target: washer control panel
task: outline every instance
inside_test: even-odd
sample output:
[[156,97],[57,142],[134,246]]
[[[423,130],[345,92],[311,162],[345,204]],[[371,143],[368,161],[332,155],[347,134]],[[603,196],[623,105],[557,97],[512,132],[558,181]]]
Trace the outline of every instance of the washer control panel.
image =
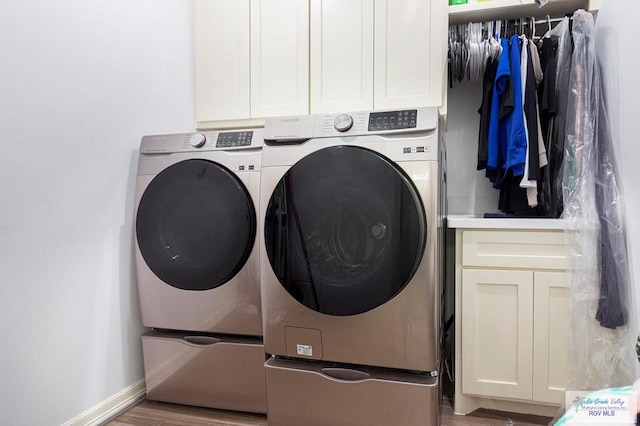
[[372,112],[369,114],[368,131],[393,130],[416,128],[417,124],[417,109],[410,110],[406,110],[386,112]]
[[246,146],[250,146],[252,142],[253,135],[253,131],[237,131],[235,132],[220,132],[217,139],[216,144],[216,148],[241,147]]
[[378,135],[400,135],[414,133],[436,132],[439,124],[439,113],[436,107],[416,107],[418,108],[378,111],[365,111],[336,114],[321,114],[267,119],[264,130],[264,140],[267,145],[288,145],[305,143],[308,139],[320,138]]

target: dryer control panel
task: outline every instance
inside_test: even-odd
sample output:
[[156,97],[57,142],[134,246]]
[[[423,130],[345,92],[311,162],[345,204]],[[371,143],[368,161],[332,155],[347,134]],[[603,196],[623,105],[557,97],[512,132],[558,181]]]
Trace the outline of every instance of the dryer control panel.
[[247,129],[227,131],[207,131],[195,133],[144,136],[141,143],[140,152],[144,154],[153,154],[204,151],[217,151],[221,150],[225,151],[262,148],[263,142],[263,135],[261,127],[253,129]]
[[217,137],[216,147],[220,148],[239,147],[250,146],[252,141],[253,135],[253,131],[236,131],[232,132],[220,132]]

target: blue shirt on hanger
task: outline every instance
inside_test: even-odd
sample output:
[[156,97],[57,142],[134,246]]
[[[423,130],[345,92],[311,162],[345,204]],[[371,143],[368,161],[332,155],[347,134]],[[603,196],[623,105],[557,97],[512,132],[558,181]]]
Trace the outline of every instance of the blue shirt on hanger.
[[501,184],[510,168],[514,176],[523,176],[526,154],[526,131],[523,114],[520,66],[520,49],[518,36],[514,35],[511,39],[511,43],[505,38],[501,38],[502,52],[499,59],[494,85],[489,126],[487,169],[486,175],[493,183],[493,188],[500,188]]
[[511,169],[513,176],[523,176],[526,159],[527,144],[526,137],[527,130],[525,124],[524,117],[522,91],[521,62],[520,40],[518,35],[511,36],[510,59],[510,63],[512,72],[511,77],[514,99],[514,108],[504,119],[504,138],[501,139],[501,150],[503,150],[505,161],[504,168],[504,173]]

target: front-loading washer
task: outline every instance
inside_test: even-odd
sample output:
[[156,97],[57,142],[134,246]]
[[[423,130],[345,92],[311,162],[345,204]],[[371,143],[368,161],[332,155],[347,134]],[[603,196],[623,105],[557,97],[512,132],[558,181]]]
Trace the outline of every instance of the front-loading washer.
[[289,117],[266,120],[262,161],[260,214],[261,278],[265,351],[274,356],[426,372],[437,376],[441,319],[441,249],[438,245],[442,241],[441,180],[439,115],[436,107],[401,110]]
[[262,128],[202,133],[146,136],[141,141],[136,190],[135,244],[137,277],[143,326],[171,330],[195,331],[252,336],[262,335],[256,212],[259,193],[262,135]]

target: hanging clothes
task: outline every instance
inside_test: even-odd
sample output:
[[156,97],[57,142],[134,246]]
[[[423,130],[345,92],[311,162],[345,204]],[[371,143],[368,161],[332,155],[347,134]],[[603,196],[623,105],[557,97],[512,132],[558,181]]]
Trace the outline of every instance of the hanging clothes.
[[487,166],[488,156],[489,130],[491,115],[493,89],[498,65],[498,58],[489,57],[483,76],[483,95],[481,105],[478,111],[480,115],[480,119],[478,141],[477,170],[484,170]]
[[[542,81],[543,77],[539,54],[536,44],[532,42],[529,43],[530,51],[530,56],[532,63],[535,85],[536,89],[535,93],[536,115],[536,119],[538,139],[537,141],[538,145],[538,154],[539,152],[538,164],[540,169],[548,164],[546,149],[544,143],[540,117],[539,102],[537,88]],[[540,175],[539,180],[543,177],[540,171]]]
[[523,108],[527,139],[527,150],[525,170],[520,187],[525,188],[529,207],[533,208],[538,205],[537,197],[538,193],[537,187],[537,183],[540,179],[539,150],[538,139],[538,120],[536,96],[536,83],[533,66],[533,61],[530,54],[529,41],[526,36],[522,36],[521,70],[523,86]]
[[508,170],[506,175],[502,183],[500,190],[498,206],[499,210],[509,215],[529,217],[537,215],[529,206],[526,190],[519,186],[523,176],[513,177],[513,170]]
[[[598,104],[592,113],[597,115],[595,139],[594,161],[597,166],[595,170],[595,197],[598,215],[599,229],[600,290],[596,318],[602,327],[613,329],[626,325],[629,319],[629,314],[626,302],[629,298],[629,287],[630,281],[628,259],[623,219],[622,195],[618,184],[613,136],[604,100],[603,86],[600,82],[599,66],[593,58],[593,96]],[[595,46],[594,31],[592,27],[590,31],[585,31],[590,44]],[[582,19],[593,24],[591,15],[580,14]]]
[[503,160],[502,173],[502,178],[499,182],[500,194],[498,208],[505,213],[517,215],[531,215],[526,195],[526,190],[519,186],[525,171],[527,152],[527,132],[524,111],[524,93],[522,75],[520,39],[518,35],[514,35],[510,38],[508,55],[511,72],[511,84],[513,95],[513,109],[509,114],[503,117],[499,124],[500,128],[500,137],[499,141],[501,156]]
[[538,188],[538,202],[542,215],[549,217],[556,217],[555,198],[554,193],[557,189],[555,183],[558,174],[561,158],[556,149],[551,151],[554,120],[557,109],[555,80],[558,58],[558,36],[551,36],[543,39],[540,55],[540,60],[543,71],[543,79],[538,88],[539,112],[544,144],[548,157],[548,164],[542,173]]
[[568,389],[582,390],[614,387],[630,383],[636,378],[637,360],[634,344],[636,340],[635,325],[630,319],[630,282],[622,216],[623,209],[616,174],[611,131],[607,114],[601,99],[603,87],[600,83],[599,66],[596,56],[595,29],[592,15],[584,11],[576,11],[573,16],[573,37],[574,47],[569,84],[563,166],[563,216],[569,232],[564,233],[567,240],[569,268],[570,333],[568,337],[568,359],[572,360],[569,366]]
[[604,327],[613,329],[627,324],[629,315],[625,302],[628,298],[628,290],[630,281],[628,260],[623,221],[622,206],[620,202],[621,196],[616,175],[613,147],[613,139],[608,117],[604,102],[600,99],[599,114],[597,130],[596,165],[595,194],[600,226],[599,241],[600,265],[600,295],[596,317],[600,324]]
[[503,50],[499,60],[492,97],[491,119],[489,126],[487,173],[495,188],[499,188],[510,169],[514,176],[523,176],[526,148],[526,139],[523,115],[520,67],[520,51],[518,35],[513,35],[511,40],[501,39]]
[[504,160],[503,172],[505,176],[507,171],[511,170],[515,177],[522,176],[524,173],[527,145],[526,139],[527,133],[524,122],[522,81],[521,74],[520,59],[521,55],[520,50],[520,40],[518,35],[513,35],[510,40],[509,60],[512,72],[511,77],[514,101],[512,112],[503,118],[503,131],[500,145]]
[[570,94],[569,86],[571,77],[573,49],[570,20],[566,16],[551,32],[552,36],[557,34],[558,38],[558,49],[556,73],[556,81],[557,105],[550,143],[549,155],[557,159],[555,163],[560,167],[553,167],[552,180],[552,194],[551,204],[552,210],[550,216],[555,217],[560,217],[563,211],[562,172],[562,158],[564,151],[565,133],[568,111],[568,98]]
[[[552,199],[563,198],[555,195],[562,154],[557,155],[557,160],[550,168],[547,154],[555,132],[554,121],[557,110],[556,73],[559,35],[555,35],[545,41],[542,60],[536,47],[525,35],[514,34],[519,27],[513,21],[507,21],[504,26],[494,22],[493,30],[499,29],[510,34],[510,38],[494,38],[487,29],[492,27],[489,23],[450,27],[449,53],[455,81],[463,75],[476,80],[480,74],[483,78],[483,96],[478,112],[480,116],[476,170],[483,170],[494,188],[502,190],[498,208],[504,212],[529,216],[542,214],[537,207],[541,199],[545,200],[546,209],[541,210],[547,215],[556,217],[555,204]],[[538,86],[543,104],[538,106]],[[544,188],[547,192],[539,196],[540,188]],[[548,77],[543,79],[543,66]],[[483,56],[486,62],[478,61]]]
[[486,176],[493,184],[494,188],[499,188],[503,170],[504,157],[500,149],[501,132],[501,128],[500,124],[502,119],[512,112],[514,107],[513,92],[511,85],[511,70],[508,52],[509,52],[509,40],[502,38],[501,40],[502,52],[499,58],[493,87],[489,126],[486,171]]

